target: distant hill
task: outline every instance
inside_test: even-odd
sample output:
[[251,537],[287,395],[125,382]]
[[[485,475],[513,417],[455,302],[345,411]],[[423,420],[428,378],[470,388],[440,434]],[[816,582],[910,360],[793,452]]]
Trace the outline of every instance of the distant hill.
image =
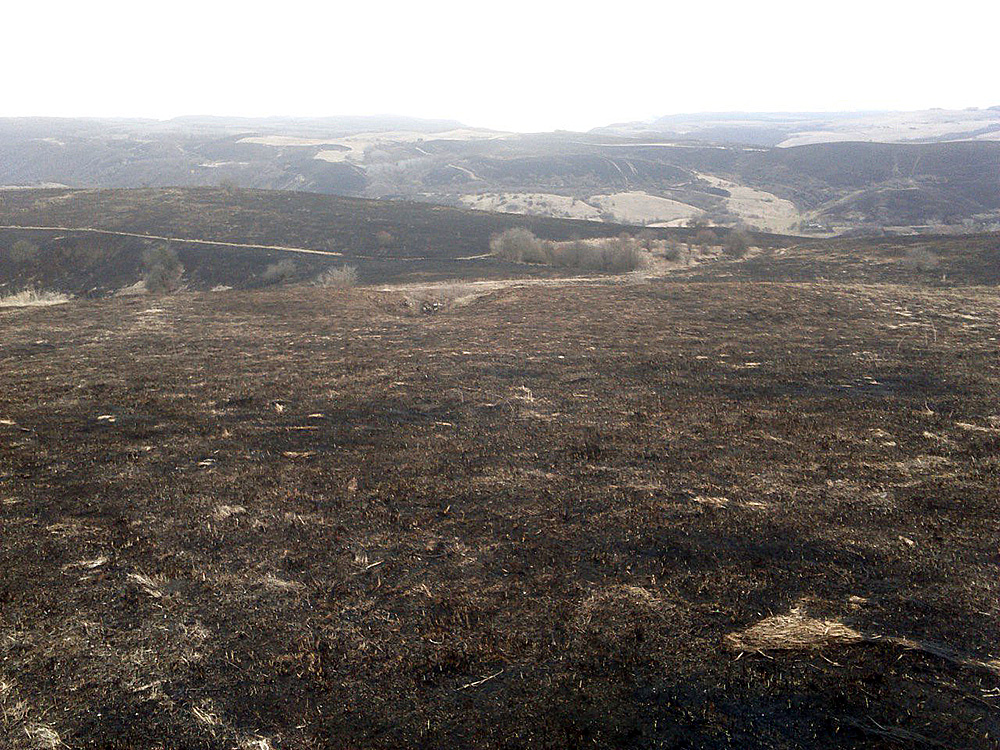
[[817,143],[850,141],[891,143],[938,142],[961,140],[1000,140],[1000,107],[985,109],[946,110],[936,109],[908,112],[879,111],[861,112],[750,113],[744,112],[681,114],[665,116],[649,122],[624,123],[596,129],[595,133],[631,136],[654,134],[703,141],[789,147]]
[[168,121],[23,118],[0,120],[0,188],[63,186],[79,188],[212,187],[223,185],[266,190],[288,190],[358,197],[404,199],[540,216],[674,227],[696,219],[724,226],[744,225],[769,232],[827,235],[846,232],[927,232],[986,231],[1000,228],[1000,109],[893,113],[676,115],[648,123],[613,126],[590,133],[515,134],[467,127],[453,121],[397,117],[257,118],[186,117]]

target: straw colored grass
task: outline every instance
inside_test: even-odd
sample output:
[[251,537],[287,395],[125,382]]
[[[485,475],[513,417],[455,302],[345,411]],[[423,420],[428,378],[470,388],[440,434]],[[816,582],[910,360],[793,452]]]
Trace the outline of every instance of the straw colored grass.
[[789,614],[769,617],[740,632],[729,634],[725,639],[726,645],[734,650],[745,652],[820,650],[824,648],[868,644],[893,646],[930,655],[959,666],[988,672],[1000,677],[1000,660],[995,659],[986,661],[959,652],[947,645],[903,637],[861,632],[838,621],[812,618],[805,615],[797,609],[793,609]]
[[62,293],[29,289],[4,296],[0,296],[0,308],[7,307],[33,307],[63,304],[70,301],[71,297]]

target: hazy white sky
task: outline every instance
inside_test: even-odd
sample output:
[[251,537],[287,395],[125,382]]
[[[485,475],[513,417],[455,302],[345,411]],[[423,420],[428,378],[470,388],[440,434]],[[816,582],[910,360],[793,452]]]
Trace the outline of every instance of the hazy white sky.
[[471,125],[520,130],[577,129],[677,112],[749,110],[812,110],[958,108],[1000,104],[997,30],[1000,26],[1000,2],[959,0],[922,5],[911,0],[839,0],[827,3],[788,0],[585,3],[543,0],[425,0],[421,2],[252,2],[97,0],[2,0],[0,116],[46,115],[171,117],[184,114],[249,115],[323,115],[388,113],[459,119]]

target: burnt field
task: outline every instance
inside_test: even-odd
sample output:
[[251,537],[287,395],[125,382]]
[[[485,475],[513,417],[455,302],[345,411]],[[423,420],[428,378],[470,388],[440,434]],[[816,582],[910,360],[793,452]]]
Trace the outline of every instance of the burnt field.
[[[779,271],[781,254],[646,282],[508,287],[422,315],[398,293],[307,288],[82,301],[45,309],[0,310],[0,747],[137,748],[661,747],[736,748],[1000,747],[1000,665],[998,658],[1000,503],[1000,296],[996,287],[940,282],[907,283],[861,271],[840,281],[818,279],[815,267]],[[846,268],[851,259],[833,253],[829,267]]]
[[[60,189],[0,191],[0,295],[34,288],[87,297],[109,296],[136,284],[144,275],[144,251],[168,243],[183,267],[184,289],[204,291],[219,286],[253,289],[276,284],[269,273],[277,263],[286,265],[278,283],[309,283],[325,271],[348,264],[357,268],[361,284],[409,283],[452,280],[482,280],[567,276],[565,269],[506,262],[490,256],[490,237],[513,227],[526,228],[546,240],[617,237],[643,228],[596,222],[498,214],[402,201],[371,200],[291,192],[210,188],[167,188],[124,190],[76,190]],[[699,231],[691,228],[645,228],[649,236],[677,243],[690,243]],[[793,237],[751,232],[753,245],[767,250],[784,248],[796,241]],[[18,243],[26,244],[32,252],[17,252]]]
[[[226,190],[219,188],[167,188],[159,189],[83,190],[56,189],[0,191],[0,225],[82,227],[194,239],[290,246],[355,255],[378,255],[397,258],[429,257],[444,260],[488,252],[490,235],[515,226],[524,226],[545,239],[567,240],[579,237],[613,237],[628,228],[618,224],[489,213],[409,201],[375,200],[292,192],[255,190]],[[695,234],[689,229],[654,230],[662,236],[686,238]],[[782,244],[782,237],[759,233],[757,244]],[[386,232],[389,239],[380,245],[379,232]]]

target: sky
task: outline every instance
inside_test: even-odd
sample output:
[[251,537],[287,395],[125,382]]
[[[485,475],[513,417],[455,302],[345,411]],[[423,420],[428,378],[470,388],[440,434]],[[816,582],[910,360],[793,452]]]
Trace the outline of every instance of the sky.
[[456,119],[470,125],[517,131],[576,130],[682,112],[898,110],[1000,106],[996,35],[1000,22],[1000,2],[955,0],[934,5],[882,0],[818,3],[759,0],[755,2],[604,2],[453,0],[265,3],[176,0],[161,2],[7,0],[2,12],[0,116],[132,116],[164,119],[180,115],[311,116],[390,114]]

